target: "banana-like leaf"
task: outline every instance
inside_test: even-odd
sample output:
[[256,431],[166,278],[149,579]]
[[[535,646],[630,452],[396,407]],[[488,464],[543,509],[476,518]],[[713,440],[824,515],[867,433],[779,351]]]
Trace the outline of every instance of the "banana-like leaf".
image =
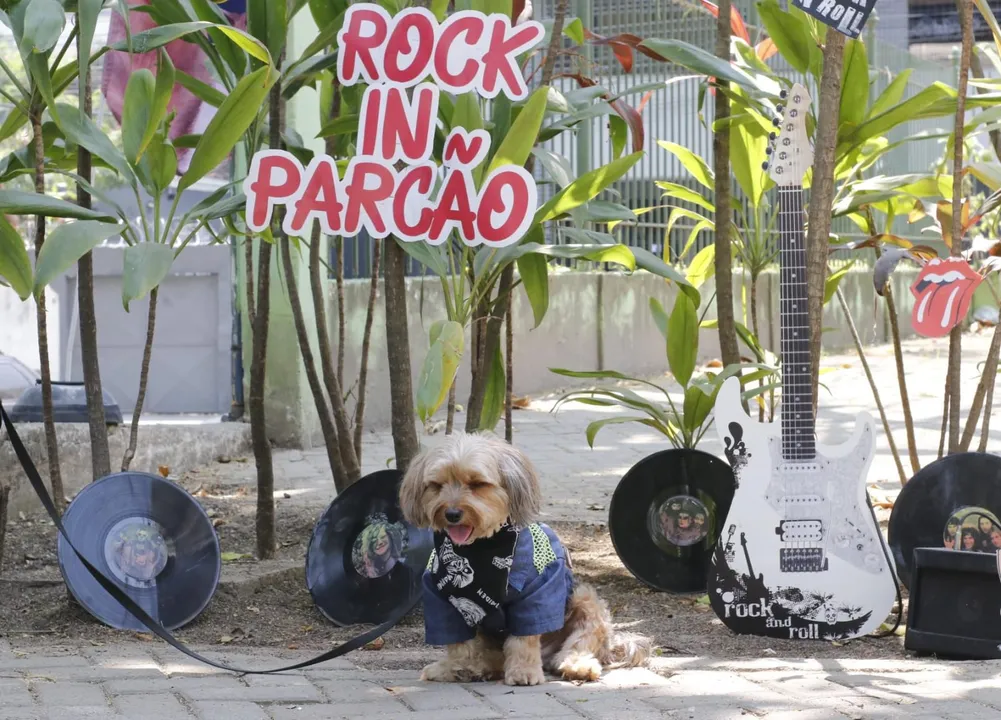
[[510,129],[495,153],[487,169],[487,175],[497,169],[507,165],[524,165],[536,143],[546,111],[549,87],[541,87],[530,96],[525,106],[511,125]]
[[614,161],[602,167],[584,174],[557,194],[536,212],[535,223],[540,224],[560,217],[589,201],[622,177],[640,160],[644,153],[638,152]]
[[425,422],[434,414],[445,400],[459,367],[464,350],[464,331],[462,325],[454,321],[447,321],[441,325],[436,338],[429,349],[422,366],[416,396],[416,404],[419,417]]
[[482,410],[478,430],[483,431],[493,431],[505,410],[506,386],[506,374],[502,352],[499,343],[493,356],[490,360]]
[[665,141],[658,141],[658,145],[672,153],[676,157],[695,180],[708,189],[714,190],[714,173],[707,163],[700,157],[692,151],[676,143]]
[[168,275],[176,253],[170,246],[152,242],[143,242],[126,248],[124,256],[122,300],[124,309],[128,312],[131,301],[142,298],[159,285]]
[[38,255],[33,290],[35,296],[39,297],[46,286],[72,267],[79,259],[109,238],[119,234],[123,229],[123,225],[94,221],[80,221],[58,225],[50,232]]
[[686,294],[679,292],[676,298],[674,308],[669,319],[667,345],[667,354],[669,366],[677,382],[684,387],[688,385],[697,360],[699,324],[696,306]]
[[678,435],[673,425],[665,425],[649,417],[635,416],[617,416],[615,417],[605,418],[591,422],[586,429],[586,436],[589,446],[593,449],[595,440],[598,433],[601,429],[610,425],[630,423],[638,423],[654,429],[664,434],[674,444],[677,439]]
[[657,298],[651,297],[649,300],[649,306],[655,323],[658,329],[666,341],[668,340],[669,316]]
[[775,0],[765,0],[756,4],[758,13],[769,37],[783,57],[799,73],[809,73],[811,55],[810,48],[811,38],[799,17],[788,12]]
[[32,284],[32,267],[23,238],[5,217],[0,213],[0,278],[6,281],[17,294],[22,301],[31,296]]
[[548,263],[543,255],[536,253],[530,253],[517,258],[517,266],[519,275],[533,311],[535,327],[539,326],[545,317],[549,304]]

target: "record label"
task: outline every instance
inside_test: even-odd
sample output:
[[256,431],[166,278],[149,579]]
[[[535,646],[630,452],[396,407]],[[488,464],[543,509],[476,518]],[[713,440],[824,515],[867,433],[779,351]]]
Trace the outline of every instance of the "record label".
[[625,474],[613,494],[609,512],[609,530],[614,548],[627,569],[640,581],[656,589],[674,592],[703,592],[706,588],[710,559],[720,532],[720,525],[729,511],[735,489],[733,472],[726,462],[705,452],[687,449],[670,449],[645,457]]
[[130,517],[124,519],[111,528],[105,539],[105,558],[114,576],[121,582],[134,587],[146,588],[152,586],[157,578],[164,570],[169,559],[170,551],[163,536],[163,529],[152,519],[145,517]]
[[377,513],[366,518],[366,527],[357,535],[352,548],[352,560],[356,571],[359,575],[372,579],[382,577],[390,572],[399,560],[405,555],[407,547],[407,530],[403,523],[390,523],[384,513]]

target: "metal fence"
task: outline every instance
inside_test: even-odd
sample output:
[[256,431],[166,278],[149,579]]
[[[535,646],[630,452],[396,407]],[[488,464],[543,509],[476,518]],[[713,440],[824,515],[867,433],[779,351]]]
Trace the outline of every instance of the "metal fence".
[[[702,192],[672,154],[656,145],[659,139],[683,145],[712,164],[712,102],[708,99],[699,107],[700,80],[680,79],[655,92],[643,110],[646,156],[613,188],[612,199],[634,209],[661,206],[661,191],[653,181],[668,180]],[[689,0],[571,0],[570,12],[596,34],[607,36],[630,32],[645,38],[680,39],[712,52],[715,45],[715,19],[699,3]],[[692,74],[685,68],[637,54],[632,72],[625,74],[608,47],[587,45],[561,57],[557,74],[583,72],[635,108],[642,102],[645,91],[630,94],[628,89]],[[904,98],[910,97],[937,80],[954,86],[955,68],[924,61],[875,37],[875,17],[866,28],[873,98],[879,95],[903,69],[912,69]],[[544,145],[566,158],[578,176],[613,160],[606,116],[583,122]],[[615,235],[622,242],[663,254],[665,242],[670,244],[670,259],[676,260],[689,237],[694,223],[679,220],[665,238],[669,209],[659,209],[617,227]],[[895,175],[929,170],[942,156],[943,146],[938,139],[916,140],[889,152],[870,170],[871,174]],[[365,237],[345,240],[345,276],[368,277],[371,259],[371,242]],[[890,143],[943,127],[943,120],[911,121],[889,133]],[[753,0],[737,0],[753,43],[762,36]],[[778,73],[804,83],[817,97],[813,79],[799,75],[778,56],[768,62]],[[535,18],[544,21],[553,18],[556,0],[535,0]],[[849,235],[859,232],[849,220],[836,219],[832,232]],[[578,88],[575,79],[559,78],[553,84],[565,94]],[[918,236],[903,218],[893,228],[898,235]],[[713,241],[712,231],[704,231],[698,236],[693,252]],[[542,201],[554,190],[551,184],[540,185]],[[414,262],[409,270],[415,275],[425,271]],[[537,179],[549,180],[541,168],[536,168]],[[560,242],[559,233],[551,233],[549,242]]]

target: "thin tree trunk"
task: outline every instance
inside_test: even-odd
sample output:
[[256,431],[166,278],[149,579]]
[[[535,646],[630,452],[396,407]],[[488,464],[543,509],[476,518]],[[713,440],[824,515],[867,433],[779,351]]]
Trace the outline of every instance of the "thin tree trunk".
[[[719,84],[715,92],[715,108],[714,125],[722,123],[713,133],[713,147],[715,183],[714,199],[716,208],[715,221],[715,276],[717,299],[718,332],[723,366],[727,367],[741,362],[735,326],[731,236],[731,186],[729,148],[730,127],[729,123],[730,107],[726,81],[716,80]],[[731,0],[720,0],[717,14],[715,54],[726,63],[730,61],[731,27]]]
[[[257,554],[259,559],[270,559],[274,557],[277,547],[274,492],[275,486],[272,450],[266,427],[265,398],[267,348],[270,314],[270,285],[272,244],[261,238],[258,267],[257,305],[253,320],[251,375],[248,408],[251,420],[252,441],[257,472],[257,492],[256,525]],[[270,147],[276,149],[282,148],[281,133],[284,124],[284,106],[280,80],[272,88],[269,99]],[[272,228],[275,238],[280,237],[281,209],[277,208],[272,219]],[[248,282],[248,300],[253,301],[249,296],[251,284]]]
[[452,435],[454,428],[454,419],[456,408],[456,383],[454,379],[453,382],[449,390],[447,403],[446,422],[446,426],[445,435]]
[[372,330],[377,299],[380,267],[383,243],[382,239],[375,239],[372,248],[373,258],[370,282],[370,290],[361,352],[358,388],[354,425],[354,442],[358,465],[362,465],[362,441],[366,400],[368,371]]
[[[351,424],[345,405],[343,386],[344,347],[346,342],[343,273],[343,260],[342,245],[338,243],[338,296],[339,340],[337,363],[336,368],[332,356],[327,322],[325,285],[321,273],[321,236],[318,223],[314,225],[310,246],[309,267],[312,296],[317,325],[317,336],[321,371],[328,398],[324,399],[323,387],[311,385],[317,409],[321,416],[326,412],[327,401],[336,432],[333,437],[339,457],[337,463],[331,455],[331,467],[337,489],[340,493],[361,477],[360,462],[356,454]],[[331,112],[331,120],[339,116],[341,105],[339,88],[336,87]],[[336,148],[335,138],[327,138],[325,149],[328,155],[334,155]],[[300,347],[305,339],[303,356],[312,358],[307,335],[300,339]],[[315,372],[316,367],[308,365]]]
[[[44,430],[47,452],[49,474],[53,500],[61,514],[65,506],[65,492],[61,475],[57,436],[53,414],[52,377],[49,355],[47,324],[46,293],[44,287],[37,296],[37,322],[38,344],[40,364]],[[40,194],[45,194],[45,175],[44,171],[45,153],[41,117],[41,108],[32,108],[31,116],[33,139],[35,173],[35,190]],[[44,215],[35,217],[35,246],[36,260],[44,244],[46,228]]]
[[878,388],[871,371],[864,352],[864,348],[840,286],[836,290],[837,297],[845,316],[861,363],[872,391],[892,455],[896,465],[902,487],[908,481],[893,436],[879,393]]
[[988,379],[985,401],[984,414],[981,436],[978,451],[982,453],[986,452],[989,437],[994,391],[997,372],[995,367],[995,372],[991,373]]
[[[973,0],[956,0],[962,35],[954,135],[952,218],[950,232],[950,248],[952,256],[960,256],[962,249],[962,194],[965,112],[973,38]],[[950,390],[950,402],[948,428],[948,450],[951,454],[959,451],[960,434],[962,321],[950,332],[947,384]]]
[[128,471],[137,449],[139,421],[144,403],[148,380],[151,357],[155,332],[156,312],[159,287],[155,287],[150,291],[145,343],[140,373],[138,394],[132,416],[129,443],[124,453],[121,468],[122,472]]
[[513,293],[508,293],[505,327],[506,335],[506,377],[505,400],[505,438],[508,443],[513,443],[513,364],[514,344],[513,321]]
[[[318,374],[303,313],[291,251],[291,240],[283,233],[280,240],[281,261],[297,338],[309,386],[318,416],[332,474],[337,492],[342,492],[355,478],[349,478],[346,474],[345,464],[339,448],[339,435]],[[320,235],[319,223],[315,223],[310,248],[310,265],[312,270],[314,254],[319,255]],[[318,307],[322,307],[323,299],[321,290],[319,299],[314,285],[314,309],[317,313],[318,334],[323,332],[323,322],[320,318]]]
[[247,316],[252,330],[256,313],[255,302],[254,279],[254,249],[253,240],[248,237],[243,240],[246,271],[246,292]]
[[996,375],[998,370],[999,352],[1001,348],[1001,323],[995,328],[981,377],[974,395],[971,407],[957,452],[964,452],[968,451],[977,427],[988,390],[988,386],[993,384],[993,379]]
[[823,299],[826,280],[832,204],[834,196],[834,175],[837,129],[841,96],[841,85],[845,36],[832,30],[826,34],[819,97],[815,107],[817,123],[812,181],[809,203],[807,243],[807,286],[809,326],[811,336],[810,361],[812,384],[812,405],[816,413],[819,382],[819,370],[822,342]]
[[[897,378],[899,387],[906,432],[909,457],[913,473],[917,473],[921,468],[916,443],[914,422],[907,388],[898,318],[892,291],[892,287],[888,286],[885,291],[886,302],[896,365]],[[877,248],[877,257],[879,252]]]
[[[337,361],[337,381],[343,389],[344,383],[345,349],[346,343],[346,321],[345,300],[344,253],[343,238],[334,238],[336,257],[336,285],[338,301],[338,338]],[[340,105],[336,101],[334,105]]]
[[[81,358],[88,415],[93,481],[111,474],[111,462],[100,372],[93,276],[93,252],[87,252],[78,262],[77,296],[81,350]],[[90,152],[79,146],[77,157],[77,174],[89,183],[92,177],[92,161]],[[86,77],[79,80],[84,83],[83,112],[89,118],[92,113],[91,78],[88,70]],[[77,204],[86,208],[92,208],[92,201],[89,193],[82,185],[76,184]]]
[[[485,299],[473,318],[474,325],[473,340],[476,351],[473,356],[471,392],[466,409],[466,432],[473,432],[479,429],[491,362],[495,356],[500,343],[501,324],[505,317],[513,285],[514,267],[510,262],[502,271],[498,285],[497,299],[492,306]],[[562,44],[563,30],[569,9],[569,0],[557,0],[553,23],[541,73],[541,86],[547,86],[552,82],[557,58]],[[530,155],[524,167],[530,174],[534,172],[534,155]],[[505,412],[506,435],[509,435],[507,415],[511,412],[506,405]]]
[[410,353],[405,270],[406,254],[395,238],[391,237],[385,245],[384,283],[387,343],[387,356],[390,379],[392,426],[396,464],[398,470],[405,471],[419,451],[419,442],[416,429]]
[[483,349],[477,371],[473,378],[469,400],[466,410],[465,431],[471,433],[481,429],[481,417],[485,399],[486,388],[490,374],[490,366],[499,348],[502,324],[504,317],[505,297],[510,295],[513,282],[514,265],[510,262],[502,271],[498,285],[498,294],[483,325]]
[[0,572],[2,572],[3,561],[5,548],[5,540],[8,521],[8,515],[10,488],[9,486],[0,484]]
[[944,394],[944,400],[940,438],[940,442],[938,450],[938,458],[940,459],[944,456],[945,450],[945,444],[947,433],[949,413],[950,408],[951,392],[947,383]]

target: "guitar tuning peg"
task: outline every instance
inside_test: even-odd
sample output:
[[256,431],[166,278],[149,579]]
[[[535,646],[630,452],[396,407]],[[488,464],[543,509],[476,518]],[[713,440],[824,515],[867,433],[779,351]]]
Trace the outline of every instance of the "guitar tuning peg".
[[777,137],[776,133],[772,132],[773,133],[769,133],[769,140],[771,141],[775,141]]
[[777,127],[780,125],[780,119],[776,118],[774,120],[773,118],[772,124]]
[[767,155],[771,155],[774,151],[772,147],[767,147],[765,151]]
[[780,93],[780,98],[785,99],[788,95],[787,91],[785,90],[781,90]]
[[762,169],[767,171],[769,167],[769,163],[767,162],[763,162],[762,165]]
[[784,110],[784,105],[780,104],[779,103],[776,107],[776,111],[780,113],[782,113]]

